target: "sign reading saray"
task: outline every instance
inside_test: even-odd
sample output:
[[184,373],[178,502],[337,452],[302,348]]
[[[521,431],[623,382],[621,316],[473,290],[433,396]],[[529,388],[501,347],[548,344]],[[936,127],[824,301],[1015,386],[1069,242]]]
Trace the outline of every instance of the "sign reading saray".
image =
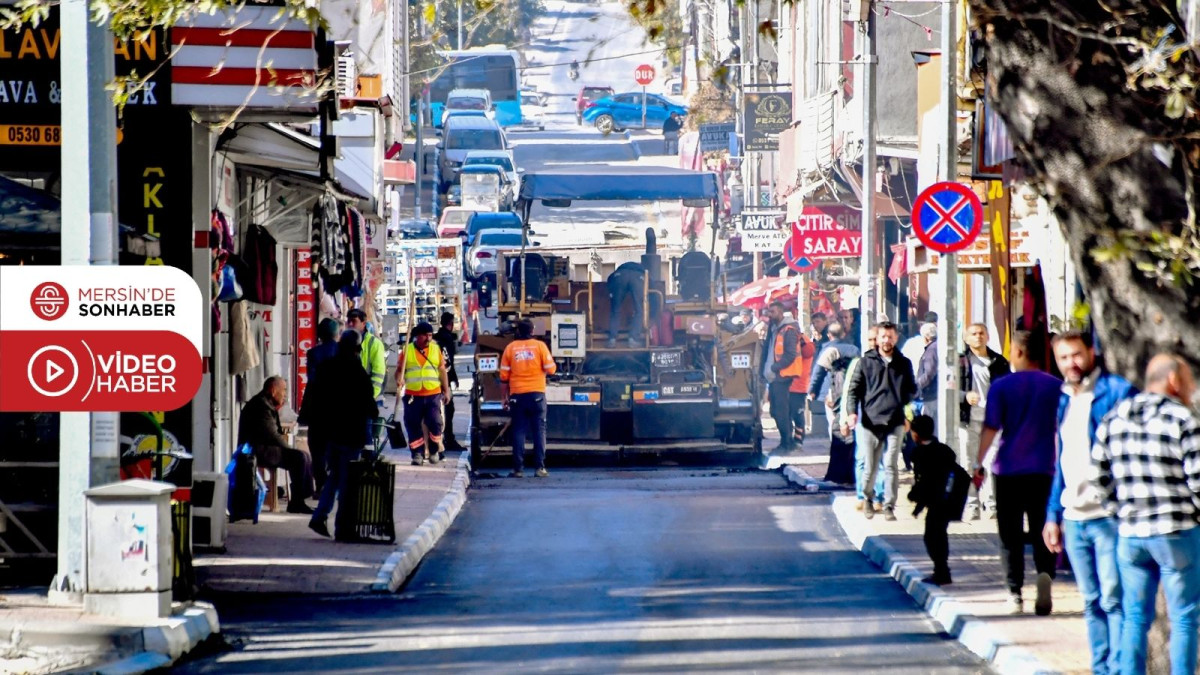
[[283,108],[315,111],[319,101],[316,93],[318,52],[313,29],[301,19],[287,17],[278,6],[244,6],[210,14],[202,13],[179,22],[170,32],[171,49],[175,50],[171,65],[172,99],[173,104],[212,107]]

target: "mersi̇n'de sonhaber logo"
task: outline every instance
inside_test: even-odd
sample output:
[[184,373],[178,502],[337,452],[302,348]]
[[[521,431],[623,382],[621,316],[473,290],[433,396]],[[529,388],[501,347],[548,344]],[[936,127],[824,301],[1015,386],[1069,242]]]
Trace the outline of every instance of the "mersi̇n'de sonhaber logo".
[[69,308],[69,301],[65,287],[57,283],[51,281],[40,284],[36,287],[30,297],[30,303],[35,315],[44,320],[52,321],[64,316]]
[[0,412],[120,411],[173,410],[187,404],[197,393],[202,379],[201,339],[204,305],[197,283],[180,269],[162,266],[116,266],[102,267],[26,266],[0,268],[0,382]]

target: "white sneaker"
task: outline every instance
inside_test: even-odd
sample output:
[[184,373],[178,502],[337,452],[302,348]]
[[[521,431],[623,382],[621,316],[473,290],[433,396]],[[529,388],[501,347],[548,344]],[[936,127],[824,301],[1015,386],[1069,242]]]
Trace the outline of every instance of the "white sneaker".
[[1023,604],[1022,597],[1018,594],[1010,594],[1006,604],[1010,614],[1017,615],[1023,614]]
[[1039,616],[1047,616],[1051,613],[1053,605],[1051,591],[1052,579],[1048,573],[1041,573],[1037,575],[1036,586],[1035,614]]

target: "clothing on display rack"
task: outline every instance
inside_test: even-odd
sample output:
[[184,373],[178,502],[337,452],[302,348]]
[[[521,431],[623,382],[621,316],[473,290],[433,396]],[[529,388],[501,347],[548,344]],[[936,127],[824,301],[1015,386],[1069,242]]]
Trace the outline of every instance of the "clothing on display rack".
[[276,240],[265,228],[257,224],[250,224],[246,230],[242,246],[241,258],[246,264],[249,278],[243,282],[244,298],[263,305],[274,305],[276,300],[276,287],[278,272],[278,266],[276,260]]

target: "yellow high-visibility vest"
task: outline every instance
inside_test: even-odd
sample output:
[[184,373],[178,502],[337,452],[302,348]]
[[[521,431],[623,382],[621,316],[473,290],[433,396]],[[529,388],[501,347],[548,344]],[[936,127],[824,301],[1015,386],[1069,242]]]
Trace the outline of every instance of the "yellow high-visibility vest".
[[436,344],[431,342],[428,347],[425,356],[418,352],[413,343],[408,344],[405,351],[405,392],[416,395],[428,395],[439,393],[441,388],[440,367],[442,360],[441,350]]

